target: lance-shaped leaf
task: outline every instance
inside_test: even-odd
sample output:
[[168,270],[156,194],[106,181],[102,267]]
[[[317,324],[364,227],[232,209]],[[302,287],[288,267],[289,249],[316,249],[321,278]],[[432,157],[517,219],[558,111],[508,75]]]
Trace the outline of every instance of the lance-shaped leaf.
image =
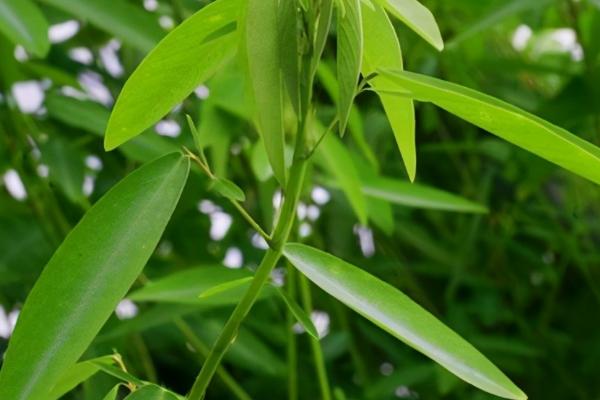
[[49,52],[50,44],[48,37],[48,24],[40,9],[31,0],[0,0],[0,32],[9,38],[13,43],[22,45],[28,51],[39,57],[43,57]]
[[[384,9],[377,4],[367,5],[362,3],[362,14],[364,38],[364,45],[362,69],[362,74],[366,77],[377,72],[378,68],[403,69],[403,62],[401,48],[393,26]],[[383,93],[378,93],[404,162],[410,181],[414,180],[416,172],[415,121],[414,107],[412,99]],[[391,86],[386,76],[376,76],[368,82],[375,89],[384,89]]]
[[175,152],[139,168],[121,181],[91,208],[66,238],[46,266],[26,300],[5,356],[5,361],[0,372],[0,399],[22,400],[43,398],[67,369],[71,367],[84,352],[139,274],[151,255],[177,203],[186,181],[189,169],[189,160]]
[[385,75],[393,79],[401,90],[409,90],[416,100],[430,102],[485,130],[587,179],[600,184],[600,148],[597,147],[565,130],[519,108],[493,97],[465,87],[434,78],[404,71],[382,71]]
[[397,289],[362,270],[329,254],[302,244],[291,243],[285,246],[284,253],[289,261],[319,287],[397,338],[429,357],[462,379],[487,392],[509,399],[526,399],[526,395],[517,387],[493,364],[470,344],[428,312]]
[[96,374],[102,368],[98,365],[102,363],[113,364],[115,359],[114,356],[103,356],[98,358],[80,362],[69,368],[63,375],[48,394],[47,398],[51,400],[58,399],[60,398],[73,389]]
[[117,384],[107,393],[103,399],[104,400],[117,400],[118,396],[119,390],[122,384]]
[[300,306],[296,301],[285,292],[278,288],[275,289],[284,302],[294,317],[307,333],[315,339],[319,340],[318,332],[312,321],[310,317]]
[[285,84],[290,102],[297,115],[301,114],[300,106],[299,57],[299,42],[298,27],[297,4],[295,0],[288,0],[284,1],[280,1],[278,11],[278,22],[279,54],[282,77]]
[[487,213],[487,207],[459,196],[439,189],[415,183],[413,184],[406,182],[389,178],[379,177],[372,178],[363,179],[362,188],[364,194],[369,197],[387,201],[394,204],[417,208],[432,209],[457,212],[474,213]]
[[148,384],[136,390],[127,396],[124,400],[181,400],[180,396],[159,386],[151,384]]
[[109,121],[105,137],[105,149],[111,150],[137,135],[154,124],[224,65],[235,53],[237,37],[236,24],[239,0],[219,0],[203,8],[172,31],[152,50],[127,80],[117,100]]
[[339,87],[339,93],[337,105],[338,109],[339,128],[340,134],[344,134],[355,95],[359,75],[361,70],[363,39],[360,0],[340,0],[345,10],[338,10],[337,15],[338,30],[337,43],[337,75]]
[[275,176],[281,185],[285,185],[284,138],[283,105],[283,82],[281,74],[278,19],[279,0],[248,0],[246,20],[246,46],[248,69],[254,101],[254,109],[257,126],[263,140],[267,154]]
[[374,0],[378,3],[382,5],[390,12],[416,33],[438,50],[442,50],[444,46],[442,37],[434,17],[428,9],[416,0]]
[[155,18],[140,7],[125,1],[91,0],[82,1],[78,0],[40,0],[46,3],[78,17],[115,36],[124,42],[145,53],[151,50],[160,40],[164,35],[164,31],[160,26]]

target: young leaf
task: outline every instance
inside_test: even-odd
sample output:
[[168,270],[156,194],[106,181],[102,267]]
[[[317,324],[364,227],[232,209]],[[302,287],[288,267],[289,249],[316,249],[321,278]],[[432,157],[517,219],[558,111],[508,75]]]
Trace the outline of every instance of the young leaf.
[[[384,9],[379,4],[374,4],[370,7],[362,3],[362,15],[364,38],[364,45],[362,69],[362,75],[366,77],[376,72],[380,68],[403,69],[403,62],[401,49],[395,30]],[[378,94],[393,132],[410,180],[414,181],[416,172],[415,121],[414,107],[412,99],[388,94]],[[394,84],[387,82],[388,78],[381,76],[376,76],[368,82],[375,90],[388,88]]]
[[148,384],[136,390],[127,396],[124,400],[180,400],[180,397],[169,391],[168,390],[153,384]]
[[104,400],[117,400],[118,398],[119,390],[122,385],[123,384],[117,384],[109,391],[103,399]]
[[277,292],[284,302],[292,314],[296,319],[302,326],[307,333],[317,340],[319,340],[319,336],[317,331],[311,319],[301,307],[285,292],[278,288],[276,288]]
[[210,189],[229,199],[242,202],[245,201],[245,195],[242,189],[233,182],[227,179],[223,178],[217,178],[212,181],[210,185]]
[[186,181],[189,169],[189,160],[176,152],[143,166],[125,178],[92,207],[67,237],[50,260],[27,298],[10,342],[0,374],[0,398],[19,400],[42,398],[66,370],[72,366],[86,349],[141,271],[152,253],[177,203]]
[[28,51],[39,57],[44,57],[48,52],[50,48],[50,44],[48,36],[48,24],[39,7],[30,0],[0,0],[0,32],[8,37],[13,43],[22,45]]
[[253,278],[252,276],[248,276],[243,278],[237,279],[220,284],[207,289],[199,294],[198,298],[203,299],[217,295],[240,287],[244,287],[251,282]]
[[250,272],[242,269],[229,269],[222,266],[208,266],[188,269],[151,282],[142,288],[131,293],[128,298],[135,301],[148,301],[170,303],[220,305],[235,304],[243,292],[236,290],[232,290],[224,296],[218,295],[214,295],[210,297],[199,299],[199,294],[203,293],[213,288],[236,280],[248,278],[252,276]]
[[361,68],[363,45],[363,38],[360,0],[340,0],[344,7],[344,12],[338,9],[337,16],[338,26],[337,49],[337,74],[339,86],[338,108],[339,130],[341,135],[344,134],[355,95],[359,76]]
[[444,45],[442,37],[434,17],[429,10],[416,0],[374,0],[379,3],[416,33],[438,50],[441,51],[444,47]]
[[275,176],[281,185],[285,185],[284,140],[283,109],[283,84],[281,75],[278,32],[279,0],[248,0],[246,22],[246,45],[249,73],[254,101],[257,126],[262,138]]
[[363,192],[366,196],[387,201],[394,204],[418,208],[443,210],[448,211],[471,213],[487,213],[488,211],[486,207],[456,195],[431,187],[418,184],[413,184],[389,178],[379,177],[363,180],[362,188]]
[[417,100],[430,102],[485,130],[587,179],[600,184],[600,148],[599,148],[567,131],[521,109],[495,98],[465,87],[434,78],[404,71],[383,71],[385,75],[391,78],[401,89],[410,91]]
[[165,34],[155,18],[144,10],[129,3],[121,1],[89,0],[84,1],[76,0],[41,0],[44,2],[78,17],[115,36],[130,45],[145,53],[151,50],[161,39]]
[[202,143],[202,140],[194,122],[191,117],[187,114],[186,115],[186,120],[193,137],[196,148],[202,155],[204,150],[204,147]]
[[481,389],[498,396],[510,399],[527,399],[526,395],[507,378],[501,371],[470,344],[428,312],[397,289],[362,270],[322,251],[300,244],[293,243],[285,245],[284,254],[290,262],[318,286],[378,326],[432,359],[462,379]]
[[349,201],[361,224],[365,225],[367,222],[367,208],[365,199],[361,189],[361,184],[359,175],[354,165],[350,155],[339,139],[329,133],[323,140],[317,151],[319,157],[317,160],[322,166],[326,168],[331,175],[336,178],[336,181],[344,192]]
[[128,79],[116,102],[107,127],[105,138],[105,149],[111,150],[137,135],[159,120],[203,82],[221,68],[235,53],[237,36],[235,31],[239,0],[218,0],[203,8],[172,31],[151,51]]

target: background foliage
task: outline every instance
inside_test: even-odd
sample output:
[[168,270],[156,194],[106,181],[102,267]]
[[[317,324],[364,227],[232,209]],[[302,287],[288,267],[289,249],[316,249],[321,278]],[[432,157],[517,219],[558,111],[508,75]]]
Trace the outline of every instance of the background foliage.
[[[363,201],[380,216],[368,226],[358,223],[356,200],[344,196],[343,172],[354,163],[366,183],[372,170],[392,179],[396,195],[408,178],[382,108],[374,93],[364,93],[351,113],[345,142],[352,151],[349,165],[332,149],[309,173],[316,186],[305,186],[295,234],[307,242],[358,265],[404,291],[481,350],[532,398],[596,399],[600,390],[596,372],[600,353],[600,267],[598,209],[599,193],[595,185],[494,137],[427,103],[417,103],[417,182],[437,187],[484,205],[489,212],[469,214],[423,209],[401,197],[392,199],[392,207],[368,197]],[[43,15],[25,9],[23,17],[47,19],[52,44],[40,45],[38,40],[14,47],[9,24],[0,20],[0,168],[4,187],[0,195],[0,352],[4,351],[18,310],[53,251],[92,203],[141,163],[193,143],[184,114],[194,117],[216,174],[230,179],[245,190],[247,209],[267,227],[279,196],[255,130],[248,122],[244,83],[229,65],[145,134],[111,153],[103,151],[102,139],[114,99],[137,64],[168,30],[200,8],[206,1],[91,1],[45,0],[34,3]],[[565,128],[598,146],[600,142],[600,5],[596,0],[440,1],[424,1],[436,17],[445,41],[445,50],[439,53],[402,24],[396,24],[407,70],[435,76],[499,97]],[[330,381],[352,399],[413,398],[487,398],[491,397],[469,386],[313,287],[314,321],[319,330]],[[122,304],[85,355],[85,359],[118,351],[131,374],[185,394],[202,362],[178,322],[182,316],[206,344],[213,341],[233,306],[227,296],[202,302],[180,291],[164,297],[143,289]],[[208,189],[205,177],[192,173],[171,222],[136,287],[169,276],[180,276],[174,287],[203,280],[197,267],[225,268],[256,267],[265,246],[224,199]],[[285,309],[277,299],[267,295],[252,311],[224,365],[229,373],[253,398],[284,398],[287,390]],[[317,398],[318,390],[305,333],[298,336],[300,398]],[[337,112],[332,100],[334,59],[320,68],[317,98],[328,120]],[[98,373],[64,398],[100,399],[115,385],[115,379]],[[211,386],[211,398],[231,398],[231,388],[221,382]],[[335,54],[335,40],[327,43],[329,54]],[[0,0],[0,16],[6,2]],[[284,264],[276,271],[284,276]]]

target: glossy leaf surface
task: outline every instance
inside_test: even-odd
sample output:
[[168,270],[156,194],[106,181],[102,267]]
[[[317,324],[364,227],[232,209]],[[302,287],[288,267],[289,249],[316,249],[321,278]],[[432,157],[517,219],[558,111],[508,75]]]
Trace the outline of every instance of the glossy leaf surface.
[[459,85],[419,74],[403,71],[384,71],[385,75],[393,79],[401,89],[410,91],[417,100],[430,102],[485,130],[587,179],[600,184],[600,148],[597,147],[565,130],[519,108],[493,97]]
[[141,167],[121,181],[90,209],[61,245],[46,266],[26,300],[10,343],[0,375],[0,398],[14,400],[40,398],[82,354],[123,297],[150,257],[176,205],[187,178],[190,161],[175,152]]
[[345,10],[338,10],[337,15],[338,34],[337,39],[337,78],[339,86],[338,107],[339,130],[342,135],[344,134],[354,99],[362,62],[363,40],[360,0],[340,0]]
[[10,39],[13,43],[21,45],[28,51],[39,57],[45,56],[48,52],[50,48],[50,44],[48,36],[48,24],[40,9],[30,0],[0,0],[0,32]]
[[105,149],[111,150],[137,135],[158,121],[202,83],[210,77],[230,60],[236,49],[236,26],[238,7],[238,0],[219,0],[203,8],[168,34],[147,56],[128,79],[116,102],[107,127],[105,139]]
[[[362,69],[362,75],[366,77],[377,72],[379,68],[403,69],[402,51],[395,30],[384,9],[379,4],[366,5],[362,3],[362,16],[364,36],[364,47]],[[412,99],[383,93],[378,93],[404,162],[406,170],[411,181],[415,178],[417,161],[415,139],[415,120],[414,107]],[[376,76],[368,82],[375,89],[384,89],[394,85],[384,76]]]
[[405,24],[416,33],[438,50],[442,50],[444,46],[442,37],[434,17],[430,11],[417,0],[374,0],[382,5],[391,13]]
[[391,334],[432,359],[462,379],[481,389],[504,398],[515,399],[526,399],[525,394],[517,387],[495,366],[470,344],[427,311],[397,289],[362,270],[322,251],[300,244],[292,243],[285,246],[284,253],[287,259],[313,282],[331,295]]
[[254,103],[254,110],[257,126],[263,140],[268,157],[275,176],[281,185],[285,185],[284,140],[283,109],[283,82],[281,74],[278,18],[279,0],[248,0],[246,22],[246,47],[248,68]]

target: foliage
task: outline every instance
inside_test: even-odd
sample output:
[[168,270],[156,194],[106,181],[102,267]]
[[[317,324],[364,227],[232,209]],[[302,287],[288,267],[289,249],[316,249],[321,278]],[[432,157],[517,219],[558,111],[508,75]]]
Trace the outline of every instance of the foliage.
[[[0,201],[0,399],[102,399],[303,398],[344,399],[431,398],[592,398],[599,390],[594,367],[599,355],[597,310],[600,303],[597,208],[600,171],[600,5],[594,0],[501,1],[299,0],[132,1],[0,0],[0,168],[5,188]],[[74,36],[60,38],[60,32],[76,27]]]

